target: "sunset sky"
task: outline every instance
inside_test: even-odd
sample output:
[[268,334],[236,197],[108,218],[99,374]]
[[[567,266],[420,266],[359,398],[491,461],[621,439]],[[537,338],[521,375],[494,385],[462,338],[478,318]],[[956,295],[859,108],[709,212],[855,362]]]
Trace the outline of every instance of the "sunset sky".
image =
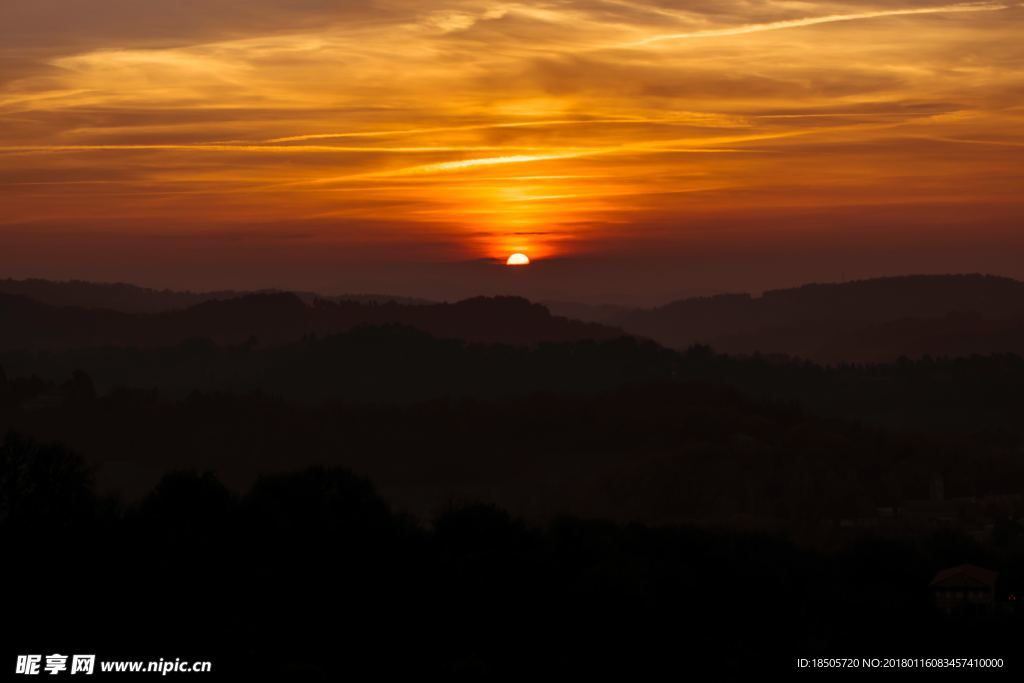
[[[1024,278],[1024,3],[891,0],[816,2],[762,0],[476,0],[2,0],[0,15],[0,277],[80,278],[179,288],[286,287],[338,292],[382,292],[440,298],[509,291],[549,299],[651,303],[685,295],[914,272],[990,272]],[[534,264],[514,270],[502,265],[510,252],[526,252]]]

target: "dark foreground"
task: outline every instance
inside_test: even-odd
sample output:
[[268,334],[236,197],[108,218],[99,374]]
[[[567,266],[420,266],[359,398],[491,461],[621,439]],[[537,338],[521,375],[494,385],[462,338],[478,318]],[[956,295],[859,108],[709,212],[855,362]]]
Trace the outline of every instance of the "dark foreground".
[[[807,547],[780,536],[675,526],[656,527],[567,518],[531,525],[491,505],[453,504],[426,527],[393,512],[368,481],[342,469],[313,469],[262,477],[243,496],[230,493],[212,474],[168,473],[140,503],[128,505],[95,495],[85,463],[69,451],[9,435],[0,452],[0,543],[4,549],[5,613],[18,619],[4,644],[5,668],[23,653],[97,653],[98,659],[211,660],[214,672],[177,677],[311,680],[464,674],[489,678],[613,676],[627,681],[705,671],[723,676],[777,672],[798,676],[798,658],[1001,657],[1009,668],[1019,663],[1024,617],[1000,592],[997,606],[972,614],[944,616],[933,607],[927,584],[937,568],[969,560],[1019,572],[1024,565],[1024,533],[1011,534],[986,549],[948,530],[902,541],[865,535],[835,547]],[[969,671],[972,679],[1010,671]]]

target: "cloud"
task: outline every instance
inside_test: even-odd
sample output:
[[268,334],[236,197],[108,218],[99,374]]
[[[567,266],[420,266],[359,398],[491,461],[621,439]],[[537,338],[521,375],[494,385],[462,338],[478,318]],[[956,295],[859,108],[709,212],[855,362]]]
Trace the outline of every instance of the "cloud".
[[378,3],[349,0],[160,0],[5,0],[0,5],[0,44],[8,48],[34,48],[54,52],[87,49],[91,46],[104,45],[116,47],[162,47],[253,35],[269,34],[323,26],[324,22],[365,22],[386,20],[395,14]]
[[[690,217],[721,212],[752,217],[785,206],[947,202],[1017,203],[1005,188],[1024,181],[1018,159],[1024,110],[1013,107],[1024,88],[1024,65],[1018,45],[1021,8],[995,2],[942,4],[940,0],[836,0],[824,2],[721,0],[252,0],[4,0],[0,5],[0,161],[6,225],[46,221],[67,226],[132,225],[141,234],[202,232],[204,226],[311,220],[327,242],[333,225],[372,225],[387,217],[389,246],[422,234],[467,256],[493,255],[517,235],[539,254],[636,239],[656,225],[685,230]],[[369,227],[362,237],[369,245],[382,238]]]
[[873,19],[886,17],[931,14],[941,14],[971,12],[987,12],[1004,10],[1009,8],[1007,4],[984,2],[966,3],[929,7],[892,9],[875,11],[780,20],[771,22],[702,30],[680,33],[659,34],[622,44],[621,47],[641,47],[667,41],[736,36],[754,33],[804,27],[832,23]]

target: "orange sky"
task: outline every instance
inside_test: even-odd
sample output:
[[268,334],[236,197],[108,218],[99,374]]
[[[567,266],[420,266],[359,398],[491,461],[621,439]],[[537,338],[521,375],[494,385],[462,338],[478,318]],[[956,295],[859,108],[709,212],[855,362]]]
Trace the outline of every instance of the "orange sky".
[[[451,297],[508,290],[544,298],[653,302],[679,295],[904,272],[985,271],[1024,277],[1024,158],[1024,4],[1017,2],[662,0],[555,0],[531,2],[280,0],[3,0],[0,17],[0,276],[78,277],[190,288],[277,286]],[[514,275],[494,264],[515,250],[528,253],[536,264]]]

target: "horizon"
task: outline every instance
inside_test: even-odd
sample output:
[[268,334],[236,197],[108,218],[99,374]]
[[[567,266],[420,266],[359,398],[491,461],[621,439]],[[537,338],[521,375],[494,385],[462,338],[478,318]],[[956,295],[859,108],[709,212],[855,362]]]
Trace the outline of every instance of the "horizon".
[[939,272],[933,273],[907,273],[831,281],[820,280],[803,282],[792,286],[766,288],[758,291],[726,290],[679,296],[649,303],[630,303],[602,300],[595,301],[549,298],[531,298],[520,293],[496,291],[446,299],[433,299],[410,293],[385,291],[345,291],[329,292],[281,287],[198,289],[152,286],[126,281],[101,281],[76,278],[61,279],[43,278],[0,278],[0,282],[28,283],[35,281],[49,284],[64,285],[82,284],[91,286],[112,287],[124,286],[161,293],[204,295],[228,293],[244,295],[283,293],[313,295],[327,299],[351,297],[356,298],[360,297],[419,301],[425,304],[449,304],[480,297],[518,297],[546,306],[559,304],[591,306],[595,307],[606,306],[618,308],[653,309],[677,302],[695,299],[709,299],[728,296],[748,296],[757,301],[772,292],[789,291],[818,286],[838,286],[885,280],[944,278],[968,278],[991,279],[1020,283],[1024,281],[1010,276],[981,272]]

